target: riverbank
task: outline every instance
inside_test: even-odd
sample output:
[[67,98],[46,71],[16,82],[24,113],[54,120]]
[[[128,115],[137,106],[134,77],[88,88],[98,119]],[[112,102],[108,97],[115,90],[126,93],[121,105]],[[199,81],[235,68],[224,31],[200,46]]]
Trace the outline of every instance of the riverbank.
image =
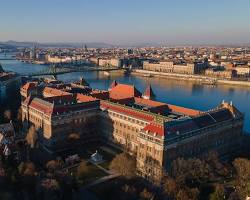
[[250,81],[241,81],[231,80],[221,79],[210,77],[200,75],[196,75],[178,74],[173,73],[157,72],[145,70],[133,70],[131,73],[131,74],[146,77],[157,77],[168,78],[179,80],[188,81],[197,82],[201,84],[210,84],[214,85],[219,84],[233,85],[238,86],[243,86],[250,87]]
[[[231,100],[236,107],[241,111],[245,113],[245,123],[244,130],[250,133],[250,108],[249,104],[250,100],[250,87],[236,86],[231,87],[229,84],[206,85],[193,81],[183,81],[187,80],[183,77],[181,82],[179,78],[171,78],[164,76],[164,78],[152,78],[144,77],[144,73],[138,73],[138,74],[129,76],[128,73],[124,74],[124,69],[119,71],[111,71],[109,75],[102,72],[75,72],[63,74],[57,76],[58,80],[66,82],[71,82],[78,81],[82,76],[89,83],[92,88],[97,88],[101,90],[107,90],[114,80],[120,83],[135,85],[135,87],[141,91],[144,91],[146,87],[150,84],[156,96],[156,100],[163,102],[205,111],[215,107],[224,100],[230,102]],[[9,71],[13,71],[19,74],[28,74],[45,70],[49,67],[45,65],[29,64],[14,60],[6,60],[1,62],[4,70]],[[0,55],[0,57],[4,55]]]

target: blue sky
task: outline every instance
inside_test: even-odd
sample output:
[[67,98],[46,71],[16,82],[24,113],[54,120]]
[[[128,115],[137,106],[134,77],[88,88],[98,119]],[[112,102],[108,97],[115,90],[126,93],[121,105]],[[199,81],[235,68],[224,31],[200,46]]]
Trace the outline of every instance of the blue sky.
[[0,3],[0,41],[12,40],[25,41],[52,42],[103,42],[115,44],[132,44],[147,43],[170,44],[223,44],[250,43],[250,0],[2,0]]

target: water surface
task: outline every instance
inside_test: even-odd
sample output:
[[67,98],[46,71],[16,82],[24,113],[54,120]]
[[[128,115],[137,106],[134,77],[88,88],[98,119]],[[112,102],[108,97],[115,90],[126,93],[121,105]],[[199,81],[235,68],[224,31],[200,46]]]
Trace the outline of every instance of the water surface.
[[[89,82],[91,87],[101,89],[108,89],[113,80],[117,80],[118,82],[130,84],[134,84],[142,93],[148,85],[151,84],[157,100],[168,103],[201,110],[207,110],[215,107],[220,104],[223,100],[228,101],[232,101],[235,106],[242,112],[245,114],[245,130],[250,131],[250,87],[223,85],[214,86],[202,85],[193,82],[181,81],[164,78],[149,78],[130,75],[129,77],[118,73],[111,73],[111,76],[104,75],[103,72],[75,72],[73,73],[59,75],[57,79],[69,82],[79,80],[82,76]],[[36,72],[47,68],[47,66],[41,65],[23,63],[15,60],[8,61],[0,61],[4,69],[14,71],[21,74]],[[5,55],[0,54],[0,58]]]

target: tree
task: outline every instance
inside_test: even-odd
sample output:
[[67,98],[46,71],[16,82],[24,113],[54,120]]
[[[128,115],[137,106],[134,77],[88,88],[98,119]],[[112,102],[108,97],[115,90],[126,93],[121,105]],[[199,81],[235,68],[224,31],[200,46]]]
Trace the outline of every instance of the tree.
[[26,140],[28,144],[29,144],[31,148],[34,148],[35,146],[35,144],[37,140],[37,133],[35,127],[33,125],[29,128],[28,132],[26,136]]
[[12,114],[10,110],[5,110],[4,113],[4,118],[8,121],[10,121],[12,117]]
[[77,175],[78,179],[83,180],[86,175],[89,171],[89,166],[88,166],[86,161],[82,160],[84,161],[81,161],[77,169]]
[[0,166],[0,190],[4,190],[7,185],[6,186],[7,178],[6,172],[4,168]]
[[218,153],[214,151],[210,151],[205,157],[204,159],[210,167],[211,168],[211,172],[209,173],[212,173],[215,177],[216,175],[221,177],[223,178],[226,178],[230,176],[231,174],[230,168],[227,167],[227,166],[220,162],[218,155]]
[[184,189],[180,189],[177,194],[176,199],[177,200],[189,200],[188,194],[186,190]]
[[123,153],[116,155],[114,159],[112,161],[109,168],[112,170],[116,171],[118,173],[127,178],[131,178],[135,176],[136,167],[136,163],[134,157],[133,157],[126,153]]
[[76,176],[71,176],[68,172],[62,171],[58,171],[56,174],[56,179],[59,184],[62,191],[63,199],[67,200],[68,199],[73,199],[73,194],[77,189],[77,183],[75,177]]
[[176,196],[178,188],[177,187],[176,181],[172,178],[170,176],[166,176],[165,178],[164,176],[163,183],[163,187],[164,191],[169,197],[174,198]]
[[140,194],[140,198],[143,200],[153,200],[154,198],[154,194],[151,192],[146,188],[144,188],[142,192]]
[[189,199],[192,200],[198,200],[199,198],[200,192],[198,188],[190,188],[192,189],[188,189]]
[[19,107],[17,115],[17,120],[20,122],[22,122],[22,109],[23,108]]
[[77,133],[71,133],[68,137],[68,139],[73,140],[71,141],[78,140],[80,139],[80,135]]
[[46,200],[44,199],[48,200],[46,199],[55,200],[60,200],[62,196],[62,192],[59,184],[57,180],[55,179],[51,179],[47,178],[49,179],[45,179],[41,181],[41,187],[42,193],[44,197],[43,199]]
[[136,195],[136,188],[133,186],[131,186],[127,184],[126,183],[123,187],[122,185],[122,189],[121,187],[123,193],[122,194],[122,198],[120,199],[135,199]]
[[236,181],[236,188],[241,198],[246,198],[247,195],[250,196],[250,160],[242,158],[238,158],[233,161],[233,164],[237,174]]
[[22,174],[23,172],[23,176],[24,175],[34,176],[36,171],[35,166],[32,162],[28,162],[24,164]]
[[21,177],[21,186],[24,197],[24,199],[34,199],[35,194],[36,182],[36,173],[35,166],[32,162],[28,162],[19,166],[19,169]]
[[210,196],[210,200],[221,200],[225,199],[225,190],[223,186],[221,185],[216,185],[215,190]]
[[177,158],[179,159],[174,160],[171,167],[171,174],[175,179],[178,185],[186,185],[184,184],[192,185],[196,185],[207,181],[209,177],[210,171],[209,165],[205,162],[199,159],[194,158],[188,159],[186,160],[182,158]]
[[59,168],[59,162],[55,160],[51,160],[46,163],[46,167],[48,171],[53,173],[54,172]]
[[229,195],[228,200],[240,200],[240,198],[237,192],[233,192]]

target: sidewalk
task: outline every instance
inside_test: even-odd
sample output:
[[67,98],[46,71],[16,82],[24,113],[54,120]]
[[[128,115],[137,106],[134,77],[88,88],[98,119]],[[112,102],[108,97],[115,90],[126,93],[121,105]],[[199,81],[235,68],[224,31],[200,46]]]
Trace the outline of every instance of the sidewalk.
[[115,178],[121,176],[118,174],[110,174],[112,175],[108,175],[103,177],[88,184],[83,187],[85,189],[87,189],[93,186],[107,181]]

